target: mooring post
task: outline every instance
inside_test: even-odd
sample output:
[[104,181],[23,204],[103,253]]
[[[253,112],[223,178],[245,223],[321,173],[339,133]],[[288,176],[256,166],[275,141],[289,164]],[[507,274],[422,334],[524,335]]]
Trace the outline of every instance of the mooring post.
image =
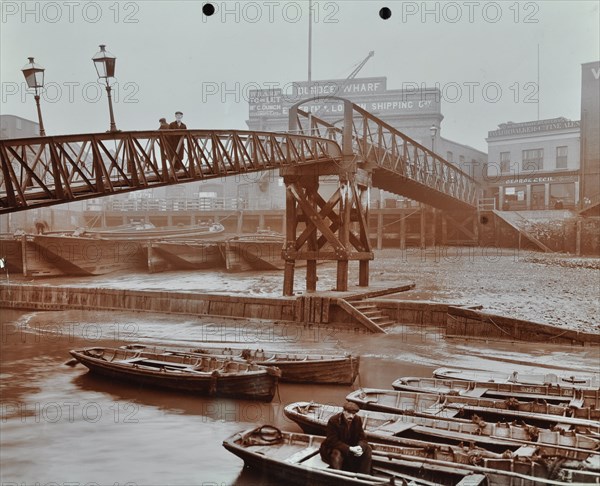
[[349,232],[351,201],[350,199],[351,195],[347,174],[340,174],[340,178],[341,196],[339,214],[340,222],[339,233],[339,240],[343,248],[338,251],[336,291],[347,291],[348,287],[348,250]]
[[[307,259],[306,282],[306,286],[307,292],[312,292],[316,291],[317,281],[317,258]],[[314,208],[315,212],[318,212],[317,202],[319,182],[318,176],[314,176],[305,182],[307,199],[310,205]],[[307,241],[309,254],[318,253],[318,245],[317,232],[313,231]]]
[[289,186],[289,180],[285,180],[286,186],[286,239],[285,248],[283,251],[283,256],[285,260],[284,272],[283,295],[286,296],[292,296],[293,294],[294,276],[295,270],[295,260],[290,257],[290,252],[295,251],[296,231],[296,202]]

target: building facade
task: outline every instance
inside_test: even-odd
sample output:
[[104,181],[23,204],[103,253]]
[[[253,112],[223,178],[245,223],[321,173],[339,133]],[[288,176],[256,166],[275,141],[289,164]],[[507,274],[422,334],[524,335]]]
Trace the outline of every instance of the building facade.
[[488,132],[488,156],[487,177],[489,192],[496,200],[497,208],[506,210],[575,208],[579,202],[580,180],[580,122],[562,118],[558,118],[518,123],[509,122],[498,125],[498,129]]
[[583,208],[600,203],[600,61],[582,64],[581,127],[581,170],[580,203]]
[[39,123],[14,115],[0,115],[0,139],[22,138],[39,136]]
[[[322,80],[310,82],[292,82],[286,89],[258,90],[250,91],[248,128],[252,130],[281,131],[285,132],[289,130],[288,114],[290,107],[302,100],[311,98],[315,99],[302,105],[302,109],[330,123],[339,127],[343,121],[343,103],[334,97],[346,98],[450,162],[479,181],[483,181],[487,159],[487,154],[472,147],[443,138],[442,133],[441,92],[438,88],[388,89],[386,77]],[[432,125],[437,129],[432,137]]]

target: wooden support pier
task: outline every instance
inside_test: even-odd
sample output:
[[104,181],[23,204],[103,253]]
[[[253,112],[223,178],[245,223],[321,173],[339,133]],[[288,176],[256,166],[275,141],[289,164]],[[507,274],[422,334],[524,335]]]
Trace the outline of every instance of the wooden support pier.
[[[349,260],[359,260],[359,287],[369,286],[369,261],[374,258],[369,238],[368,189],[371,184],[371,175],[364,164],[353,154],[352,103],[344,99],[344,123],[342,143],[342,162],[332,164],[302,164],[284,167],[279,170],[286,187],[286,242],[282,254],[285,261],[283,295],[292,296],[296,260],[307,260],[306,291],[315,293],[317,286],[317,261],[337,261],[336,291],[346,291],[348,287]],[[339,178],[339,186],[327,200],[319,192],[319,177],[331,174]],[[293,106],[289,112],[290,133],[296,133],[301,128],[298,107],[307,100]]]

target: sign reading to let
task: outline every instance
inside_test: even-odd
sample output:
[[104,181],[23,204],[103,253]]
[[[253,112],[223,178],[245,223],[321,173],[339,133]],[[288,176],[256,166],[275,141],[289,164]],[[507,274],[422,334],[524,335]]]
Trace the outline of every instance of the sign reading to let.
[[283,114],[283,95],[281,89],[267,89],[263,90],[249,90],[249,113],[250,117],[270,115],[279,115]]

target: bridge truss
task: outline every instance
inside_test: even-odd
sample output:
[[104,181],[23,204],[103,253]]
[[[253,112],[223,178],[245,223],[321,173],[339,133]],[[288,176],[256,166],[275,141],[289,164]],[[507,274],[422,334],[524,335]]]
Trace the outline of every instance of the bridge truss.
[[[296,260],[307,260],[306,286],[309,291],[316,289],[318,261],[337,260],[337,290],[348,289],[348,262],[354,259],[359,261],[359,286],[366,286],[369,282],[368,261],[373,259],[368,230],[369,188],[374,186],[445,210],[452,209],[474,215],[479,192],[478,184],[460,169],[363,109],[347,100],[331,97],[344,105],[343,127],[337,127],[300,109],[301,105],[312,100],[303,100],[291,108],[289,114],[289,132],[283,133],[231,130],[194,130],[138,131],[0,140],[0,214],[156,187],[267,170],[278,169],[286,184],[286,242],[282,252],[286,262],[284,274],[284,295],[292,295]],[[319,192],[320,177],[326,175],[337,176],[339,187],[327,198]]]

